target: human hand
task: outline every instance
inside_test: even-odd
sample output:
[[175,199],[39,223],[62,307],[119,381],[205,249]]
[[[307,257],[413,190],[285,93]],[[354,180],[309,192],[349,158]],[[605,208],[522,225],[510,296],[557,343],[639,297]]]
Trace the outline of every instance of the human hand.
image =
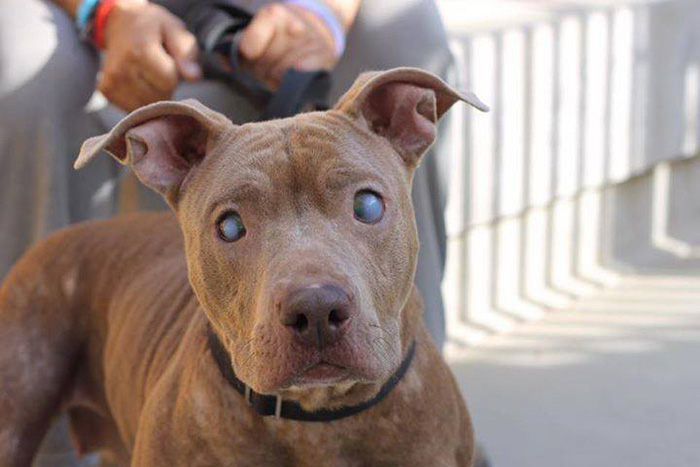
[[163,7],[140,0],[117,0],[107,19],[104,39],[105,51],[98,88],[110,102],[126,111],[130,111],[147,104],[171,98],[174,91],[182,79],[193,81],[201,78],[201,70],[197,60],[198,49],[195,37],[187,31],[183,22]]
[[332,69],[339,60],[333,35],[325,23],[313,13],[301,6],[276,3],[267,5],[259,10],[245,30],[241,39],[239,50],[242,65],[251,71],[254,76],[273,90],[277,89],[285,72],[291,68],[307,71]]

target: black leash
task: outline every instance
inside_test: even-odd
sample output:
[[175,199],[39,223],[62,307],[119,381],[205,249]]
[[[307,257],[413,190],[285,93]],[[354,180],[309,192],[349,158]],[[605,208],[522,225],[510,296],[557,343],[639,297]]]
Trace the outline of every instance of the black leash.
[[255,392],[235,375],[230,356],[214,331],[208,325],[208,345],[214,360],[220,372],[229,385],[244,397],[250,406],[262,417],[274,416],[275,418],[309,422],[329,422],[353,416],[381,402],[401,380],[407,371],[415,354],[416,343],[414,340],[409,348],[406,356],[397,370],[381,388],[379,392],[372,398],[357,405],[340,407],[336,409],[323,409],[315,411],[305,411],[296,401],[285,401],[278,396],[264,395]]
[[277,91],[273,94],[259,81],[241,66],[238,56],[238,49],[243,32],[252,19],[252,15],[244,10],[229,3],[225,0],[215,0],[208,2],[197,2],[186,14],[184,18],[188,28],[196,36],[201,52],[203,71],[206,78],[219,80],[234,88],[240,93],[266,107],[260,120],[289,117],[306,110],[327,110],[327,96],[331,86],[330,74],[323,70],[311,71],[287,70]]

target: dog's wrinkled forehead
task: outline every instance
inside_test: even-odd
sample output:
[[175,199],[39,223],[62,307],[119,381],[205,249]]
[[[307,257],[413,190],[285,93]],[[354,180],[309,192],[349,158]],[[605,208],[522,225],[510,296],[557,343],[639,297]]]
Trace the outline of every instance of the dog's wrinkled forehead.
[[[209,158],[203,161],[198,174],[192,183],[197,186],[195,190],[186,185],[183,191],[208,191],[209,202],[216,202],[220,198],[241,195],[242,190],[253,197],[280,190],[292,191],[294,195],[312,195],[341,189],[347,186],[368,183],[384,186],[389,178],[405,178],[406,172],[401,161],[383,141],[364,132],[343,115],[336,112],[317,112],[301,115],[288,119],[257,123],[232,128],[220,137]],[[199,180],[205,185],[200,187]]]

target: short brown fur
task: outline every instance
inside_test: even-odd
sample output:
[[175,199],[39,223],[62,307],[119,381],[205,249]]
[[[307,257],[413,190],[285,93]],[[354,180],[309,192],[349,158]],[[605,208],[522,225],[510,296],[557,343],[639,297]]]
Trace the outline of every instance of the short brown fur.
[[[212,465],[259,466],[470,466],[473,461],[473,435],[468,413],[455,381],[423,326],[421,302],[413,282],[418,244],[409,193],[413,171],[434,138],[435,121],[458,99],[483,107],[473,95],[458,94],[437,78],[419,70],[401,69],[363,75],[333,110],[281,120],[239,126],[195,102],[155,104],[131,114],[109,134],[87,141],[76,164],[80,166],[105,149],[132,168],[143,182],[164,195],[175,213],[139,214],[80,224],[49,236],[20,260],[0,288],[0,466],[29,465],[53,415],[64,409],[69,415],[74,440],[79,452],[100,451],[104,462],[135,466]],[[298,401],[307,410],[356,404],[373,396],[399,365],[412,341],[418,342],[415,357],[405,377],[382,402],[356,416],[328,423],[299,422],[260,417],[221,376],[206,345],[206,328],[211,325],[229,352],[237,375],[256,391]],[[347,292],[355,314],[340,342],[326,349],[304,348],[278,321],[276,314],[290,290],[330,281]],[[352,216],[352,196],[363,188],[381,193],[385,204],[384,217],[374,225],[363,224]],[[321,358],[347,367],[347,374],[336,384],[305,385],[298,378],[305,366]],[[214,228],[221,213],[235,208],[246,222],[247,235],[234,244],[220,241]]]

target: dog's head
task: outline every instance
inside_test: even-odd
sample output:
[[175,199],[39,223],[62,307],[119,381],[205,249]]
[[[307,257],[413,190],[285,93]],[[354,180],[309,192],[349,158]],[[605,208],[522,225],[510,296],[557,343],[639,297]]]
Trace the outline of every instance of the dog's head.
[[132,113],[106,135],[90,139],[84,145],[75,167],[80,167],[103,148],[132,169],[144,184],[163,194],[178,217],[184,236],[190,281],[204,311],[230,354],[236,374],[257,392],[268,393],[357,382],[380,383],[394,371],[401,361],[401,312],[411,292],[418,249],[416,229],[410,197],[412,174],[435,139],[437,120],[459,99],[485,110],[475,95],[459,93],[431,74],[415,69],[402,68],[380,73],[364,73],[333,110],[298,115],[293,118],[236,126],[223,116],[194,101],[156,103]]

